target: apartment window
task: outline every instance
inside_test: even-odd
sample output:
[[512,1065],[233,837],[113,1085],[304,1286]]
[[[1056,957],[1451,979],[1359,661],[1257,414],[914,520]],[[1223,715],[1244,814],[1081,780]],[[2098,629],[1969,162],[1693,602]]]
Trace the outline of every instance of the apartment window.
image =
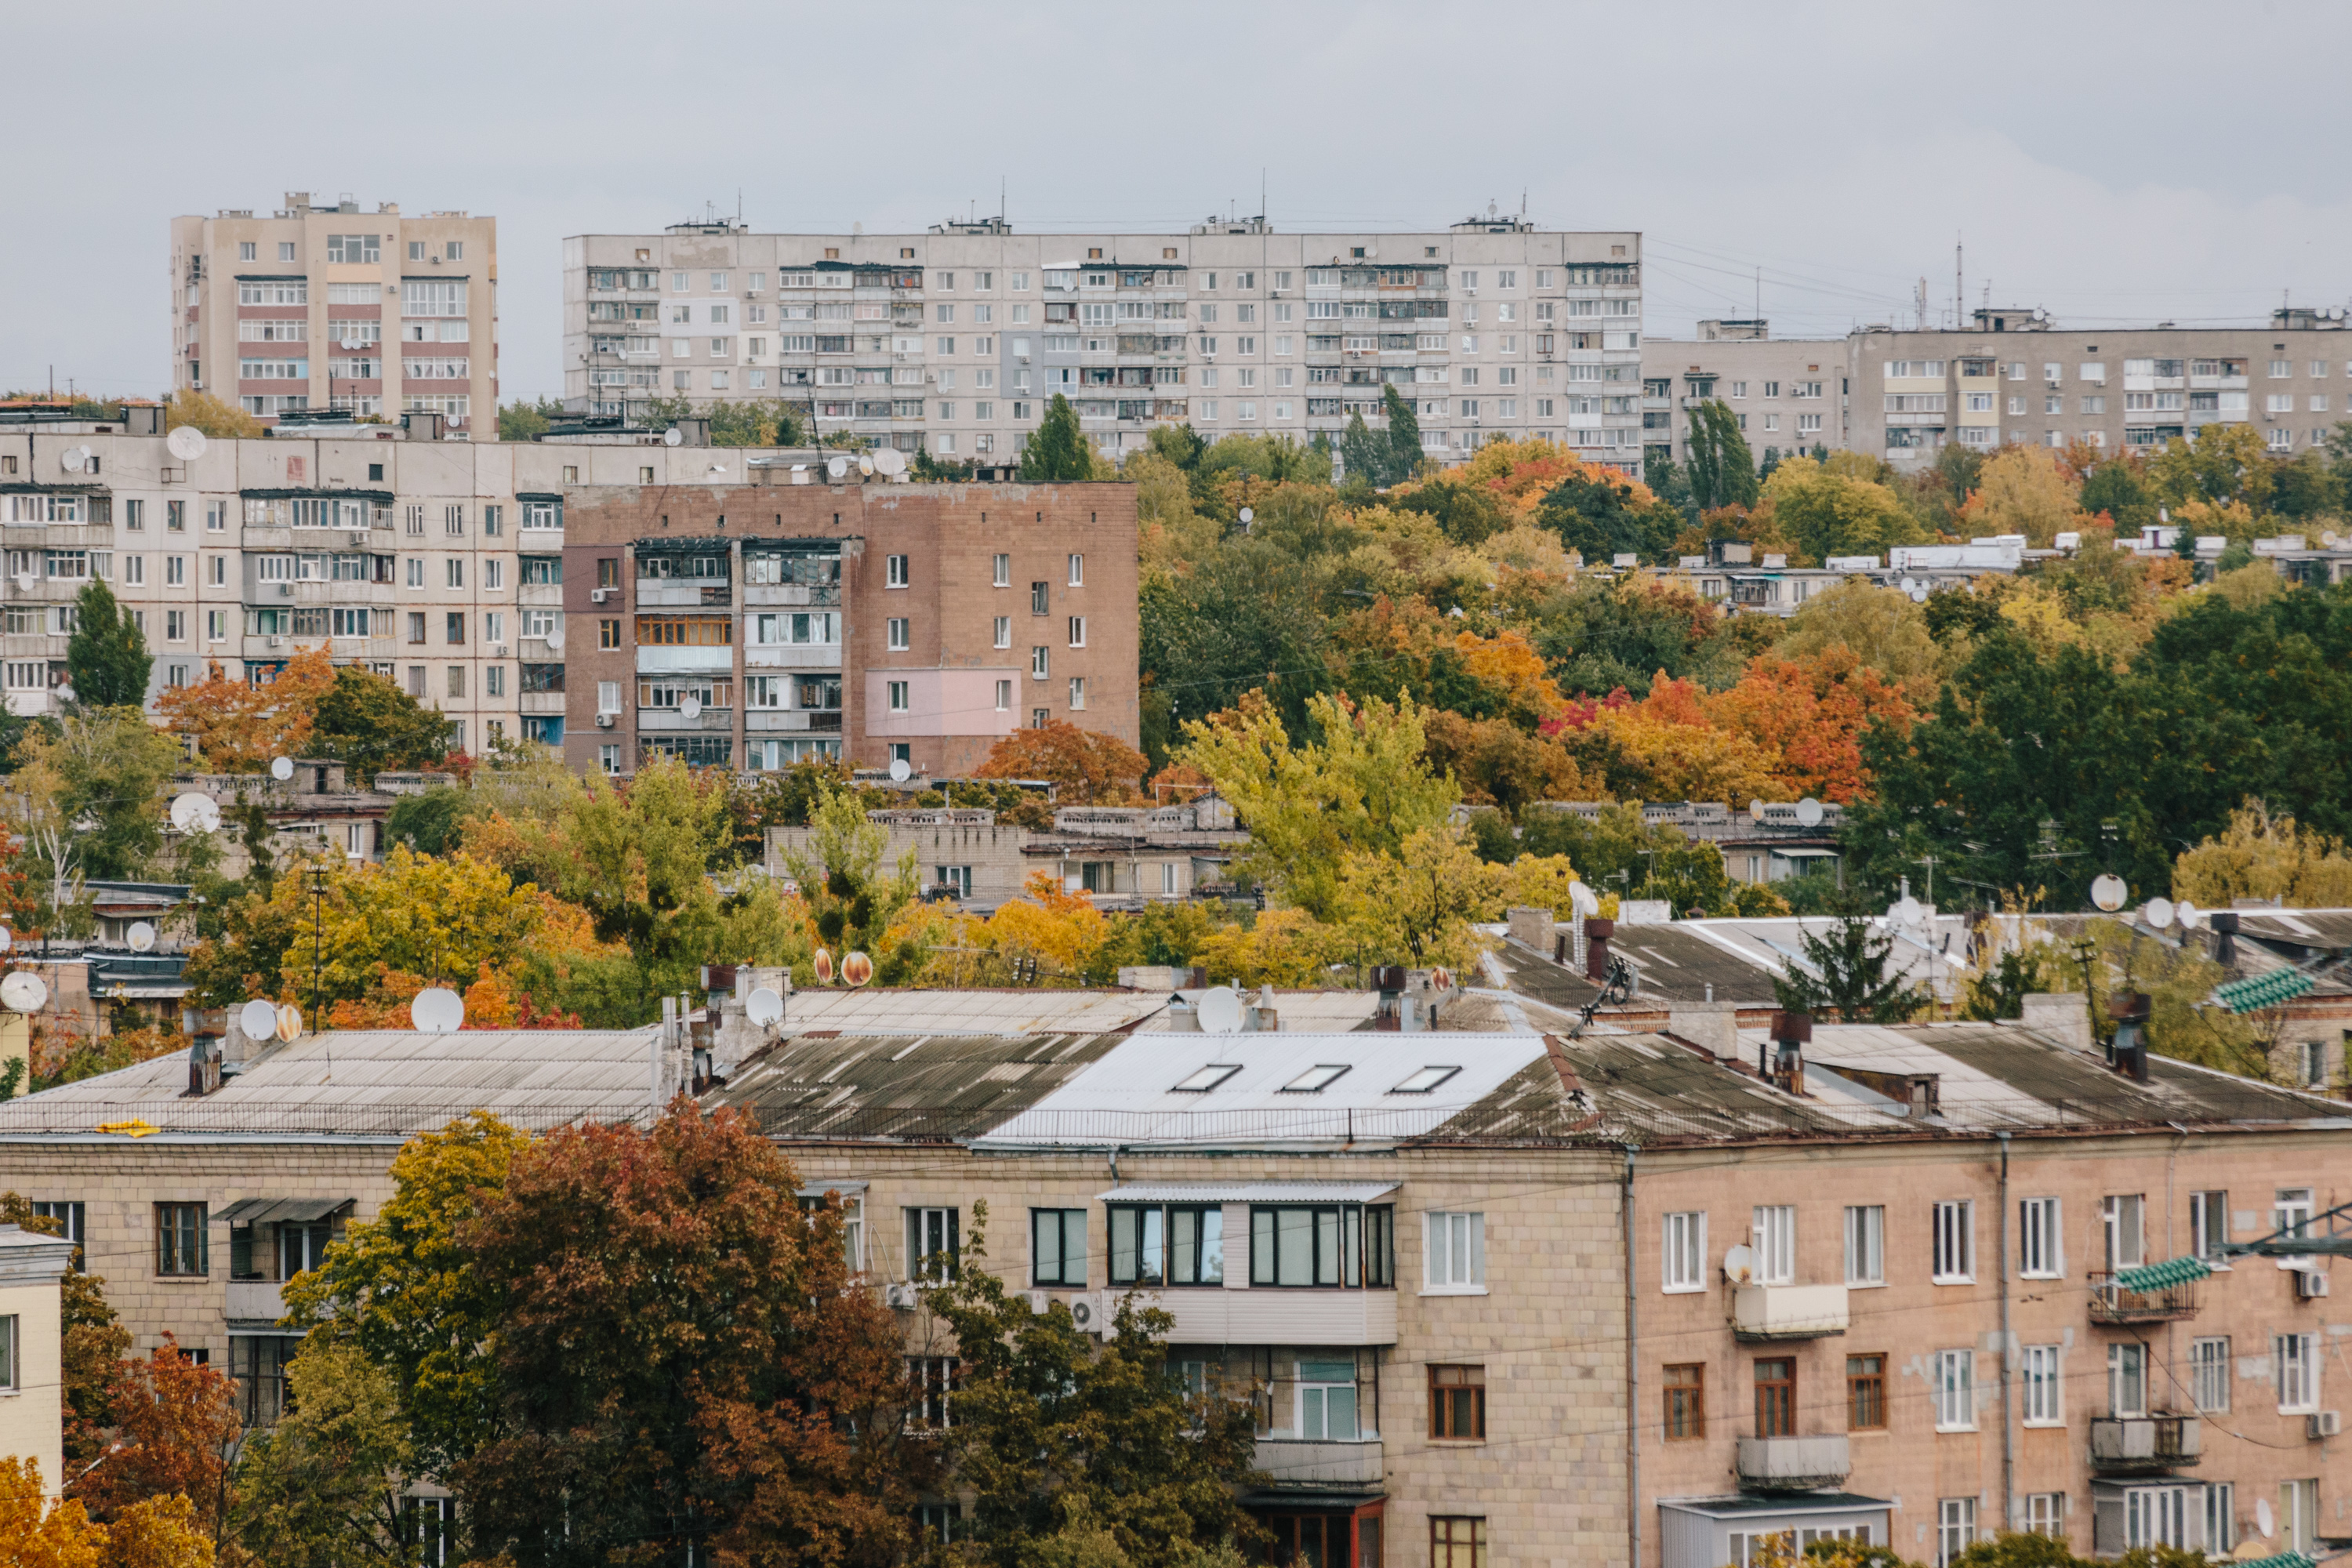
[[1384,1206],[1364,1208],[1330,1206],[1257,1207],[1251,1210],[1251,1266],[1253,1285],[1281,1287],[1393,1285],[1391,1208]]
[[1973,1349],[1954,1349],[1933,1352],[1931,1369],[1931,1396],[1933,1400],[1935,1425],[1937,1430],[1970,1430],[1976,1426],[1973,1382]]
[[910,623],[907,617],[891,617],[887,619],[887,643],[888,651],[908,651],[910,647]]
[[2110,1271],[2141,1265],[2144,1261],[2144,1198],[2139,1194],[2108,1195],[2102,1202],[2102,1222],[2106,1267]]
[[2230,1227],[2227,1191],[2203,1191],[2191,1194],[2189,1205],[2192,1255],[2213,1265],[2226,1267],[2224,1248],[2228,1239]]
[[1049,647],[1043,646],[1033,646],[1032,671],[1033,679],[1042,680],[1049,678]]
[[1067,620],[1067,645],[1073,648],[1086,647],[1086,621],[1084,616],[1069,616]]
[[2108,1386],[2108,1415],[2117,1417],[2139,1417],[2147,1414],[2147,1346],[2137,1342],[2110,1344],[2107,1353]]
[[894,679],[886,683],[887,711],[894,713],[905,713],[910,711],[910,682]]
[[2024,1346],[2021,1352],[2021,1378],[2023,1395],[2023,1420],[2027,1426],[2058,1426],[2063,1423],[2059,1387],[2059,1344]]
[[2226,1413],[2231,1409],[2230,1340],[2226,1335],[2192,1339],[2189,1354],[2191,1395],[2196,1409],[2209,1413]]
[[1782,1285],[1794,1283],[1795,1208],[1791,1205],[1761,1205],[1752,1208],[1751,1243],[1756,1255],[1757,1281],[1768,1285]]
[[16,1314],[0,1317],[0,1391],[14,1393],[20,1391],[19,1357],[19,1320]]
[[1847,1206],[1844,1211],[1845,1280],[1849,1286],[1884,1286],[1884,1235],[1885,1210],[1883,1205]]
[[453,699],[462,699],[467,695],[466,667],[462,665],[452,665],[447,667],[446,677],[447,696]]
[[916,1385],[916,1398],[907,1418],[910,1426],[918,1424],[934,1430],[949,1428],[950,1422],[950,1398],[957,1382],[960,1359],[953,1357],[908,1357],[909,1380]]
[[905,1210],[906,1247],[908,1278],[916,1279],[942,1280],[957,1277],[960,1250],[960,1210],[950,1207],[912,1207]]
[[1663,1383],[1664,1437],[1668,1440],[1698,1440],[1706,1436],[1703,1364],[1691,1363],[1664,1366]]
[[164,1203],[155,1205],[157,1234],[157,1274],[168,1277],[203,1276],[208,1273],[207,1205],[201,1203]]
[[2273,1217],[2273,1229],[2287,1238],[2299,1238],[2308,1233],[2315,1210],[2312,1188],[2276,1190]]
[[1432,1365],[1430,1369],[1431,1436],[1441,1441],[1483,1441],[1486,1436],[1486,1394],[1483,1365]]
[[995,710],[999,712],[1010,712],[1013,707],[1013,681],[1010,679],[1001,679],[995,681]]
[[1937,1548],[1937,1568],[1949,1568],[1976,1539],[1977,1498],[1972,1497],[1940,1499],[1938,1503]]
[[2317,1409],[2319,1368],[2316,1354],[2316,1336],[2307,1333],[2275,1334],[2273,1340],[2278,1407],[2280,1414],[2307,1413]]
[[1424,1293],[1454,1292],[1483,1292],[1486,1286],[1486,1268],[1483,1212],[1432,1212],[1425,1221],[1426,1262]]
[[2024,1500],[2023,1528],[2027,1532],[2062,1538],[2065,1533],[2065,1492],[2040,1492],[2027,1494]]
[[1883,1353],[1850,1355],[1846,1358],[1849,1429],[1853,1430],[1884,1430],[1886,1426],[1885,1369],[1886,1357]]
[[2058,1198],[2033,1198],[2020,1203],[2020,1273],[2022,1278],[2060,1278],[2063,1271]]
[[1936,1283],[1967,1283],[1973,1279],[1973,1247],[1972,1202],[1967,1201],[1936,1203],[1933,1206],[1932,1217],[1933,1236],[1932,1277]]
[[238,258],[240,261],[248,262],[257,260],[257,242],[247,241],[238,243]]
[[1084,573],[1084,555],[1080,553],[1070,553],[1067,558],[1067,585],[1075,587],[1083,585],[1085,581]]
[[1312,1362],[1297,1362],[1297,1428],[1300,1437],[1309,1440],[1353,1441],[1360,1436],[1355,1364],[1352,1361]]
[[1083,1288],[1087,1282],[1086,1235],[1087,1210],[1081,1209],[1032,1209],[1033,1285]]
[[1109,1251],[1108,1279],[1112,1285],[1222,1285],[1223,1259],[1223,1209],[1215,1206],[1160,1207],[1119,1207],[1108,1209]]
[[207,641],[214,642],[225,641],[227,635],[227,618],[225,611],[213,610],[205,612]]
[[1795,1361],[1790,1358],[1759,1359],[1754,1364],[1755,1436],[1759,1437],[1790,1436],[1795,1434]]
[[993,556],[992,568],[992,585],[999,588],[1009,587],[1012,582],[1009,553],[998,553]]
[[1706,1215],[1704,1211],[1666,1213],[1663,1217],[1662,1289],[1666,1292],[1688,1292],[1705,1289]]

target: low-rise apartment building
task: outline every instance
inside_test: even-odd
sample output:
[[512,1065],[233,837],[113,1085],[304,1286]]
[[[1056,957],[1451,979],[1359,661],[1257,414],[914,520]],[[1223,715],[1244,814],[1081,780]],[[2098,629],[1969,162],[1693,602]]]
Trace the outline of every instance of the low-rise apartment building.
[[497,243],[495,218],[446,211],[405,217],[393,202],[364,214],[348,195],[324,205],[296,191],[270,216],[225,208],[212,217],[180,216],[170,222],[173,388],[208,392],[268,423],[315,410],[341,410],[361,416],[430,413],[475,440],[498,439]]
[[921,234],[759,234],[732,220],[688,221],[658,234],[574,236],[564,242],[564,393],[570,407],[620,417],[656,396],[714,402],[779,397],[813,416],[817,430],[992,468],[1011,464],[1053,395],[1070,397],[1089,437],[1112,455],[1141,447],[1154,426],[1185,423],[1212,439],[1229,434],[1339,437],[1355,414],[1384,428],[1384,388],[1412,402],[1428,456],[1455,461],[1494,436],[1543,436],[1634,475],[1641,469],[1641,237],[1634,232],[1554,232],[1495,214],[1428,233],[1280,234],[1260,218],[1212,221],[1172,233],[1020,235],[1001,219],[946,223]]
[[1643,345],[1643,421],[1644,446],[1679,463],[1689,460],[1690,416],[1699,404],[1715,399],[1727,405],[1757,464],[1821,447],[1837,451],[1848,446],[1849,388],[1845,339],[1795,340],[1771,338],[1767,320],[1700,320],[1694,339],[1650,336]]

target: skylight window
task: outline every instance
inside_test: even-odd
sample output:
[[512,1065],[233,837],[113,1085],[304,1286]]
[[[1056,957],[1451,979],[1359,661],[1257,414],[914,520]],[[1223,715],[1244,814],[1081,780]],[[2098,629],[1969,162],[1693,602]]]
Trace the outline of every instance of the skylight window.
[[1217,1087],[1241,1070],[1239,1065],[1213,1064],[1201,1068],[1173,1087],[1176,1092],[1206,1092]]
[[1349,1069],[1347,1065],[1318,1065],[1308,1069],[1284,1086],[1281,1092],[1289,1093],[1305,1093],[1318,1092]]
[[1393,1088],[1390,1093],[1418,1094],[1430,1092],[1460,1072],[1459,1066],[1426,1066],[1416,1071]]

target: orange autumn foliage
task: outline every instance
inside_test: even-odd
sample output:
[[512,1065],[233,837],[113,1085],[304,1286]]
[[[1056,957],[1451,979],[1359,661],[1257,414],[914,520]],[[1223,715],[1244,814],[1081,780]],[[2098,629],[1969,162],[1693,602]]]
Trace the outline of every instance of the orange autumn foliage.
[[1792,661],[1764,656],[1753,660],[1740,681],[1729,689],[1705,699],[1702,706],[1712,722],[1749,738],[1777,758],[1771,771],[1789,794],[1849,805],[1866,790],[1870,778],[1861,761],[1860,737],[1873,720],[1883,719],[1906,731],[1916,712],[1904,692],[1840,644],[1810,659]]
[[194,685],[166,690],[156,699],[156,710],[167,731],[194,740],[204,767],[224,773],[260,772],[275,756],[299,756],[313,730],[318,702],[334,683],[335,673],[324,647],[299,649],[270,684],[254,687],[242,679],[228,679],[217,660],[209,664],[207,679]]
[[1466,630],[1458,634],[1454,643],[1465,668],[1475,678],[1505,692],[1513,705],[1529,710],[1538,721],[1554,717],[1567,706],[1565,699],[1549,675],[1547,664],[1522,632],[1508,628],[1488,640]]

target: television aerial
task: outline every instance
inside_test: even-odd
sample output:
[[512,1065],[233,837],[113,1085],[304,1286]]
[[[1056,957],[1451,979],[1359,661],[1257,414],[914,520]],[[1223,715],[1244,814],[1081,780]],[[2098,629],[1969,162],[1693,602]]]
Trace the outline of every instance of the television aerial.
[[455,991],[446,986],[435,986],[420,991],[411,1004],[412,1022],[417,1031],[436,1034],[455,1032],[461,1028],[464,1021],[464,1005],[462,997]]
[[1218,987],[1204,991],[1196,1005],[1196,1015],[1202,1033],[1223,1036],[1238,1033],[1242,1026],[1244,1011],[1240,995],[1230,988]]
[[206,449],[207,440],[203,432],[193,426],[183,426],[173,429],[166,437],[166,448],[172,456],[184,463],[199,458]]
[[753,990],[744,1003],[746,1017],[752,1023],[763,1026],[782,1020],[784,1013],[782,999],[777,992],[763,985]]

